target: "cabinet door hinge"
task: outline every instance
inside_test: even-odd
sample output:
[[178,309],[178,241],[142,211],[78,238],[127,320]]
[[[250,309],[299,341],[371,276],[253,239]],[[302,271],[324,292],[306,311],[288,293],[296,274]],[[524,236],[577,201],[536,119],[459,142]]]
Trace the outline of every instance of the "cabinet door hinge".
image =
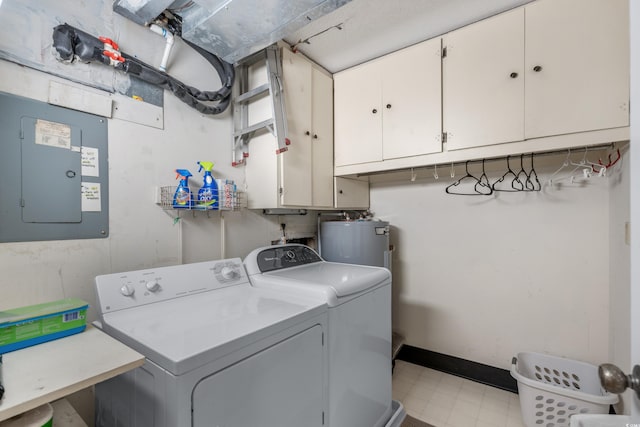
[[282,195],[283,193],[283,187],[279,187],[279,194]]
[[447,55],[447,48],[446,46],[442,48],[442,58],[445,58]]
[[326,424],[325,423],[325,414],[323,410],[322,415],[322,425]]
[[446,143],[447,141],[447,134],[446,132],[442,132],[442,143]]
[[24,208],[25,206],[25,202],[24,198],[20,198],[19,204],[20,202],[20,207]]
[[22,129],[20,129],[19,134],[19,139],[23,140],[24,138],[24,133]]

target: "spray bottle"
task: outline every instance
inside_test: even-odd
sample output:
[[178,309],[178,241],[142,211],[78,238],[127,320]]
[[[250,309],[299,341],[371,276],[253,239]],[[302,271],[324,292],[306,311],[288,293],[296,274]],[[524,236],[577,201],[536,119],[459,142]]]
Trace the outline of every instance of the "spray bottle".
[[198,192],[197,203],[198,207],[206,209],[218,209],[219,205],[218,194],[218,188],[216,183],[212,176],[211,171],[213,164],[212,162],[204,162],[198,161],[199,168],[199,172],[204,170],[204,181],[203,185]]
[[176,208],[188,209],[193,207],[193,195],[188,185],[188,178],[192,176],[189,170],[183,169],[176,169],[176,179],[180,179],[179,183],[174,194],[173,203],[173,207]]

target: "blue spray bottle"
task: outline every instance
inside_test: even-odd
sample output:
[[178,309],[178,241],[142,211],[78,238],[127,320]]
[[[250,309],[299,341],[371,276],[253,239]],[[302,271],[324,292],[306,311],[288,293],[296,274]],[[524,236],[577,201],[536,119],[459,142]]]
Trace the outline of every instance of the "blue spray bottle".
[[174,208],[178,208],[187,209],[193,207],[193,195],[188,185],[188,178],[192,176],[192,175],[188,170],[184,169],[176,169],[176,179],[180,179],[179,183],[174,194],[173,203],[172,203]]
[[217,185],[211,174],[211,170],[213,166],[213,162],[202,162],[198,161],[199,168],[199,172],[204,170],[204,181],[203,186],[199,189],[197,199],[197,206],[204,209],[218,209],[219,206],[218,191]]

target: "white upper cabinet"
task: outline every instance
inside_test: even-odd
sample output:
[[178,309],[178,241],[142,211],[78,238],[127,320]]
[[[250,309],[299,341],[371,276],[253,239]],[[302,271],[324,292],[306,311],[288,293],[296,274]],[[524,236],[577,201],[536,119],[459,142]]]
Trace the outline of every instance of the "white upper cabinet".
[[443,62],[443,128],[447,136],[447,149],[452,150],[558,135],[629,126],[629,37],[627,0],[539,0],[523,7],[479,22],[447,34],[443,43],[446,53]]
[[382,75],[382,134],[383,160],[438,152],[442,150],[441,137],[441,43],[439,37],[402,50],[381,59]]
[[446,135],[448,149],[466,148],[522,140],[524,133],[524,9],[517,9],[479,22],[445,35],[443,45],[446,50],[443,60],[443,128]]
[[525,138],[530,138],[627,126],[629,125],[629,0],[541,0],[526,6],[525,45]]
[[333,164],[334,160],[333,115],[333,78],[312,66],[312,124],[310,138],[312,150],[313,167],[312,172],[312,207],[332,207],[334,198],[333,191],[333,181],[334,175]]
[[281,174],[282,188],[281,197],[283,205],[312,206],[312,147],[310,139],[312,128],[312,67],[310,62],[284,48],[282,48],[284,98],[287,114],[287,136],[291,142],[286,152],[280,154],[282,163],[281,168]]
[[283,47],[282,51],[284,96],[287,113],[288,136],[291,142],[287,152],[282,153],[281,178],[281,206],[333,207],[333,81],[331,76],[315,67],[312,63],[300,54],[296,54]]
[[334,75],[335,159],[335,166],[374,162],[441,151],[441,85],[440,38],[418,44]]
[[282,48],[283,94],[287,117],[287,136],[290,141],[287,151],[276,155],[276,139],[270,134],[262,134],[254,137],[250,144],[250,155],[247,160],[246,173],[248,207],[252,209],[292,207],[307,208],[332,208],[334,203],[333,190],[334,186],[333,173],[333,81],[331,76],[300,54],[295,54],[286,48]]
[[381,71],[380,60],[376,60],[344,71],[334,75],[334,109],[335,141],[335,166],[382,161],[382,114],[380,107],[382,98]]

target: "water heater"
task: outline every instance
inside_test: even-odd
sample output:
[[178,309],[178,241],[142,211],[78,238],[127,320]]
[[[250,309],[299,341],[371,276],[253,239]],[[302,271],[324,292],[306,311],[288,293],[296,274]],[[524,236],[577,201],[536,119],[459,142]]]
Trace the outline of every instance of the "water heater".
[[385,221],[359,221],[325,221],[320,224],[320,254],[324,260],[328,261],[385,267],[391,270],[391,260],[389,248],[389,223]]

